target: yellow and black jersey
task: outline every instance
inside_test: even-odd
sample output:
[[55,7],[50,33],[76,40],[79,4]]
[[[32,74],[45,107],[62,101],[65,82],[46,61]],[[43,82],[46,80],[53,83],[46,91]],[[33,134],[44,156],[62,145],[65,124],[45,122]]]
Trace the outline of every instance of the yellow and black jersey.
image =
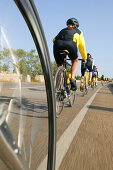
[[79,49],[79,51],[84,61],[85,59],[86,61],[87,57],[86,51],[84,38],[83,36],[83,32],[78,29],[79,28],[68,27],[63,29],[58,33],[58,34],[53,40],[53,42],[56,40],[73,41],[77,44],[76,45]]

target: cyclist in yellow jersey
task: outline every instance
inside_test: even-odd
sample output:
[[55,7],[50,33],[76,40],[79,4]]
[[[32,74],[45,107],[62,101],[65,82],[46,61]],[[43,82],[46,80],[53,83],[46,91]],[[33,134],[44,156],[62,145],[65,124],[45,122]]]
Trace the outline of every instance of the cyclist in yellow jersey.
[[101,77],[101,83],[103,86],[105,79],[104,75],[103,74]]
[[87,53],[87,61],[85,64],[83,60],[82,59],[81,70],[81,76],[82,74],[81,79],[81,83],[80,90],[83,90],[83,85],[84,77],[86,69],[90,70],[89,71],[89,85],[91,85],[92,71],[94,61],[90,53]]
[[78,57],[77,53],[78,49],[84,61],[88,60],[87,59],[87,55],[86,51],[84,38],[83,36],[83,32],[78,29],[79,25],[79,24],[78,20],[74,18],[71,18],[67,20],[67,27],[61,30],[58,34],[53,40],[54,45],[53,46],[53,51],[56,62],[58,66],[60,66],[62,65],[64,60],[63,56],[60,55],[60,51],[62,50],[66,50],[70,53],[68,55],[72,62],[71,73],[71,77],[70,82],[71,80],[71,86],[72,90],[76,90],[77,89],[76,82],[76,78],[75,78],[78,68]]

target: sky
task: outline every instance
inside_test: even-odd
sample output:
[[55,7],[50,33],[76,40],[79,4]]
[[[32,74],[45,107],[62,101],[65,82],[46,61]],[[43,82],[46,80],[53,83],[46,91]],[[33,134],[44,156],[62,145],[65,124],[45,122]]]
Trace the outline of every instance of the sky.
[[[45,34],[50,56],[51,61],[54,61],[53,50],[53,44],[52,40],[58,33],[61,29],[66,27],[66,22],[68,18],[74,17],[78,19],[80,25],[79,29],[83,31],[84,38],[85,40],[86,52],[91,54],[94,59],[94,62],[98,69],[100,76],[103,74],[107,77],[113,78],[113,0],[78,0],[80,1],[72,0],[59,0],[55,1],[51,0],[46,1],[44,0],[34,0],[35,4],[41,20]],[[11,44],[12,48],[17,49],[22,48],[26,50],[34,49],[35,47],[34,43],[31,36],[26,24],[16,5],[13,0],[0,0],[0,26],[2,26]],[[80,62],[77,74],[80,75]],[[79,53],[79,59],[81,56]]]

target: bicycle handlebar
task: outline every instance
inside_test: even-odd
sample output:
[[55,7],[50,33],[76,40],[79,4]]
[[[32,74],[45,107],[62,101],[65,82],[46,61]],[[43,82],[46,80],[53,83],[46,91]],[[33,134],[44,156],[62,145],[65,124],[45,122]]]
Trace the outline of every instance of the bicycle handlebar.
[[83,59],[77,59],[81,61],[82,61],[82,67],[83,69],[87,69],[86,65],[85,67],[86,62],[85,64]]
[[86,62],[82,59],[77,59],[84,62]]

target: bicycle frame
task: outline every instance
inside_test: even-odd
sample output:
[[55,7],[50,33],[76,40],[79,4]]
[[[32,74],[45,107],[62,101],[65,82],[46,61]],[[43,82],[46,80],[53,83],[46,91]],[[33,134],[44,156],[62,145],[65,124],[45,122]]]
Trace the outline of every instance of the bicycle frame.
[[92,79],[91,85],[94,89],[95,85],[95,82],[96,78],[94,76]]
[[62,53],[61,51],[61,55],[64,55],[64,60],[63,65],[65,69],[64,70],[64,76],[63,74],[64,78],[64,86],[66,92],[67,90],[67,65],[71,67],[71,64],[70,64],[66,61],[71,59],[67,58],[68,56],[68,52],[67,51],[63,51]]
[[85,86],[88,87],[88,71],[86,69],[85,77],[86,81]]
[[67,54],[64,59],[64,61],[63,65],[65,69],[64,72],[64,86],[66,91],[67,89],[67,65],[68,65],[72,66],[66,61],[71,59],[67,59]]

